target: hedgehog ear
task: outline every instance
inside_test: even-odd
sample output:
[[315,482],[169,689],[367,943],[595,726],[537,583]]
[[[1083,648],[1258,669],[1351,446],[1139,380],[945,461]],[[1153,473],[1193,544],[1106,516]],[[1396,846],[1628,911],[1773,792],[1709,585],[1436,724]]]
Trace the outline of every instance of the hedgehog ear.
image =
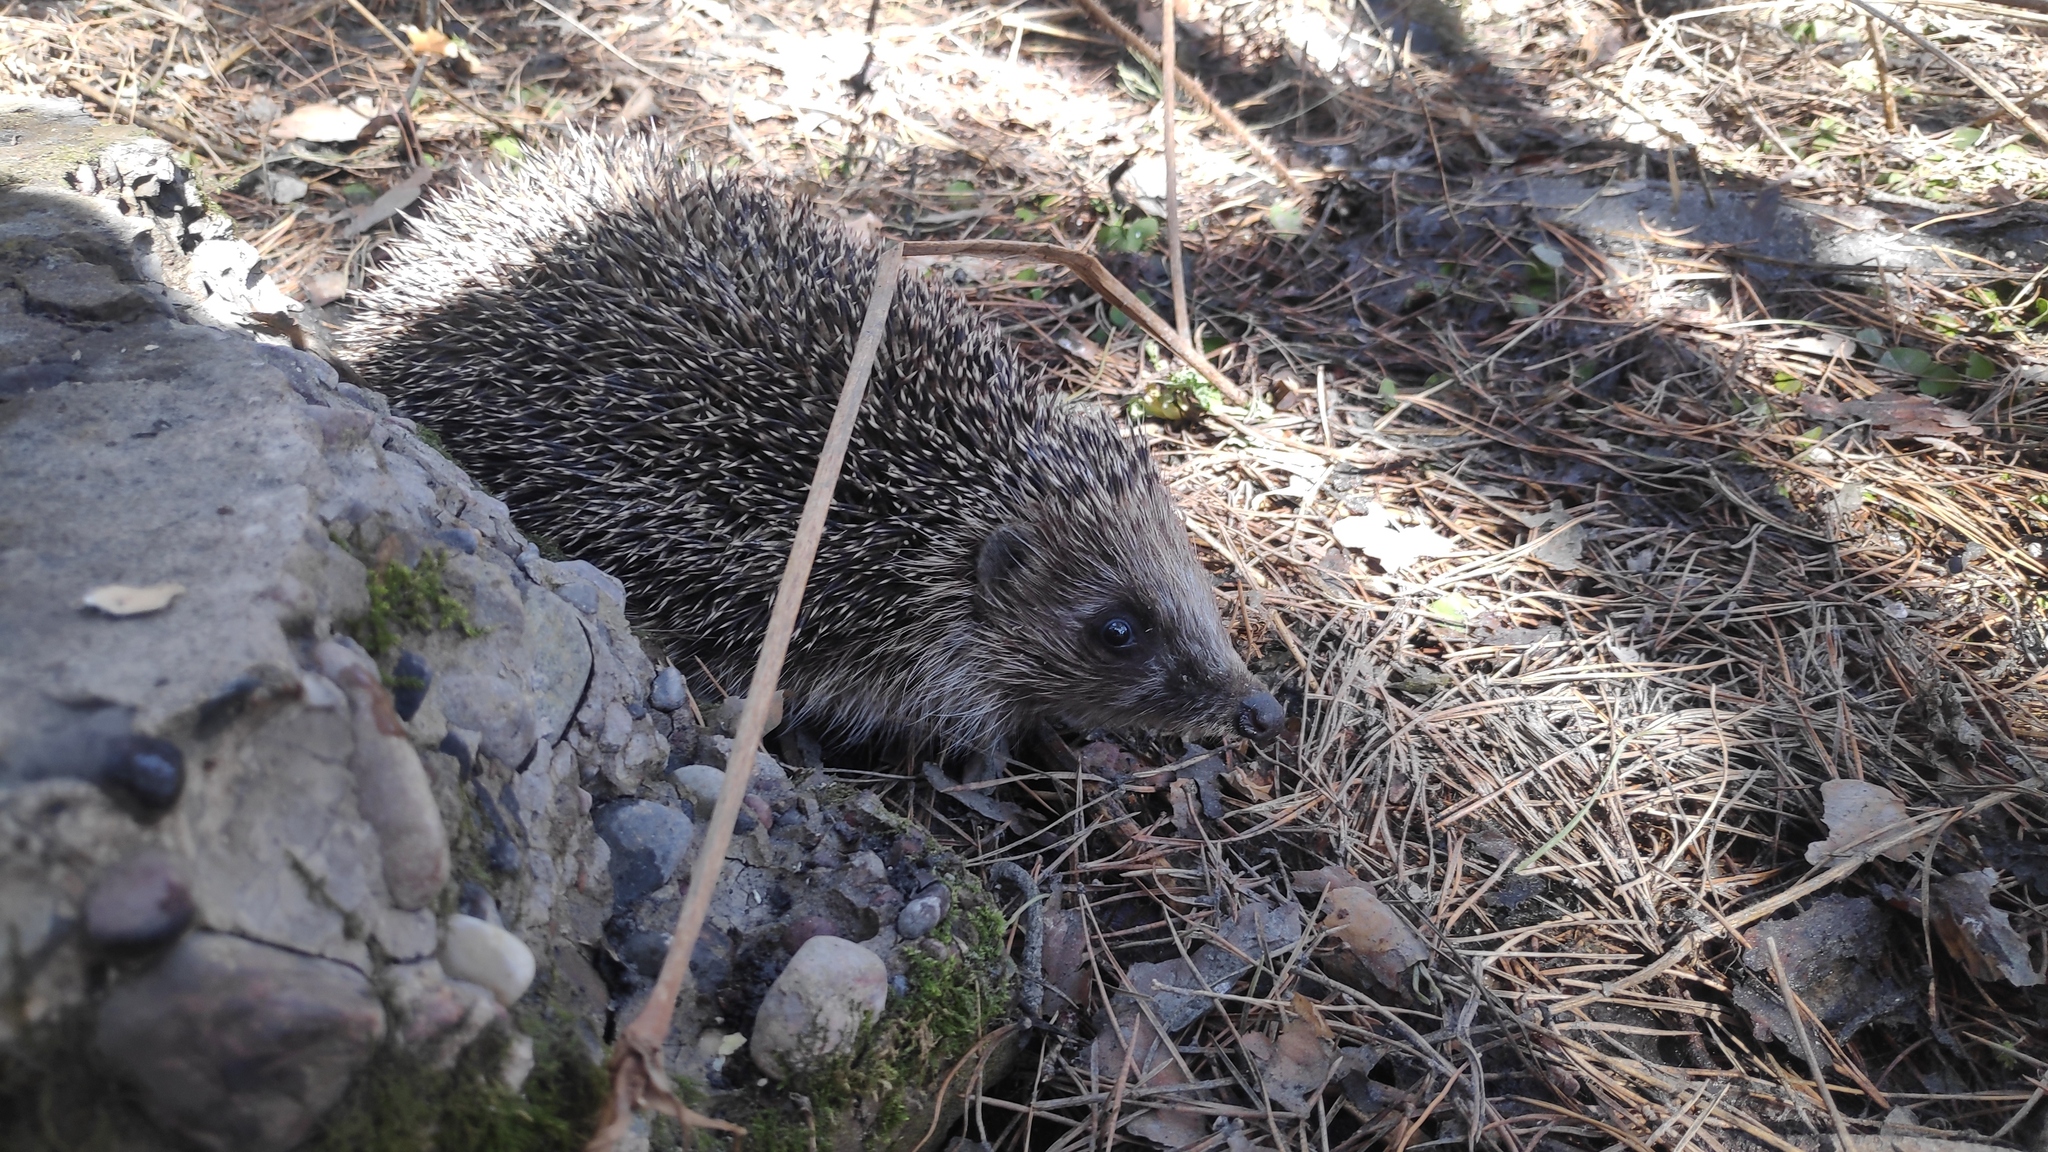
[[984,593],[993,593],[1021,571],[1035,550],[1036,543],[1027,529],[1013,525],[1003,525],[994,530],[981,546],[976,556],[976,575],[978,584]]

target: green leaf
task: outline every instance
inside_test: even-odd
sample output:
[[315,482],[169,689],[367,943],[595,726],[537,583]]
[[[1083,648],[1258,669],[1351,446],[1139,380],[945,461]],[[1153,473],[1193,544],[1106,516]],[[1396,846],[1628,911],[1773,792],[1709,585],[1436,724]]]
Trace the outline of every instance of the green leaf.
[[1796,376],[1791,373],[1783,371],[1777,371],[1774,376],[1772,385],[1776,391],[1788,395],[1798,395],[1803,389],[1803,382]]
[[1918,391],[1930,396],[1944,396],[1959,390],[1961,382],[1955,369],[1947,365],[1934,364],[1926,375],[1918,381]]
[[1546,243],[1538,243],[1531,246],[1530,253],[1534,258],[1553,269],[1562,268],[1564,264],[1564,255],[1556,248]]
[[1878,330],[1873,328],[1865,328],[1859,330],[1854,334],[1854,338],[1863,348],[1867,354],[1875,356],[1880,354],[1885,345],[1884,335]]
[[2000,369],[1997,363],[1980,353],[1972,352],[1969,357],[1963,373],[1971,380],[1980,381],[1989,380],[1995,377]]
[[1973,148],[1983,138],[1984,129],[1978,127],[1966,125],[1955,129],[1950,133],[1948,143],[1963,149]]
[[1426,610],[1433,616],[1444,622],[1462,626],[1481,611],[1481,605],[1461,593],[1453,593],[1429,603]]
[[1382,378],[1378,385],[1378,394],[1382,399],[1394,400],[1399,398],[1399,388],[1397,382],[1390,378]]
[[1112,324],[1119,328],[1128,328],[1132,322],[1128,316],[1119,309],[1113,306],[1109,309],[1109,318]]
[[1518,293],[1510,295],[1508,302],[1511,309],[1518,317],[1528,318],[1536,316],[1543,312],[1544,304],[1530,295]]
[[1031,299],[1036,300],[1043,300],[1047,294],[1047,290],[1043,288],[1034,288],[1029,290],[1028,294]]
[[1037,268],[1033,267],[1026,267],[1018,270],[1012,278],[1022,281],[1036,281],[1039,277],[1039,272]]
[[1933,364],[1932,356],[1922,350],[1905,347],[1895,347],[1886,351],[1878,362],[1878,366],[1907,375],[1918,376],[1926,374]]
[[493,152],[506,160],[515,161],[523,156],[523,148],[518,139],[510,135],[499,135],[491,137],[490,147]]
[[1204,334],[1200,340],[1204,354],[1212,354],[1227,346],[1230,342],[1225,338],[1215,334]]
[[1298,237],[1305,232],[1305,220],[1303,210],[1299,205],[1288,202],[1271,205],[1266,213],[1268,223],[1275,233],[1285,237]]
[[1029,224],[1040,218],[1042,214],[1030,207],[1020,206],[1015,211],[1015,218],[1021,223]]

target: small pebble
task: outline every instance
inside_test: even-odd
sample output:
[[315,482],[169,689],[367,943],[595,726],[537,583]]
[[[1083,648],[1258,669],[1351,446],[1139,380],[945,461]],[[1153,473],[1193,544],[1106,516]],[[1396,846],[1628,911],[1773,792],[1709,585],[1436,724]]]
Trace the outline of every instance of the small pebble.
[[748,1045],[753,1061],[764,1072],[781,1080],[816,1069],[853,1049],[864,1023],[880,1017],[887,1004],[889,972],[877,954],[843,938],[820,935],[805,942],[762,999]]
[[610,863],[615,908],[625,909],[670,881],[682,864],[693,839],[692,819],[677,810],[650,801],[628,800],[609,804],[596,812],[593,822],[598,833],[611,850]]
[[838,926],[828,917],[814,914],[796,918],[785,927],[781,941],[783,948],[794,955],[807,941],[816,936],[835,936],[840,934]]
[[450,977],[478,984],[491,991],[501,1004],[509,1006],[518,1000],[532,983],[536,969],[533,954],[523,942],[506,930],[472,916],[457,914],[449,917],[440,955],[442,966]]
[[115,865],[100,878],[88,896],[85,908],[86,933],[95,944],[111,950],[128,950],[145,948],[173,940],[191,924],[196,910],[179,862],[165,853],[151,849]]
[[410,721],[418,712],[432,683],[432,673],[424,659],[412,651],[402,651],[394,666],[391,692],[394,708],[401,720]]
[[666,712],[675,712],[685,705],[685,687],[683,679],[678,670],[673,667],[664,667],[656,675],[651,685],[649,702],[653,708]]
[[495,899],[488,889],[474,881],[464,881],[460,888],[458,910],[463,914],[502,927],[502,921]]
[[896,919],[897,932],[905,940],[914,940],[928,935],[945,917],[951,908],[951,892],[944,884],[935,884],[905,904]]
[[722,770],[708,765],[691,764],[678,767],[670,773],[670,778],[682,796],[692,802],[700,817],[707,816],[713,810],[718,796],[723,787],[725,776]]
[[434,539],[452,549],[467,555],[475,555],[479,542],[477,534],[472,529],[457,527],[450,527],[434,533]]
[[517,845],[508,836],[500,835],[492,840],[486,852],[486,863],[493,871],[505,874],[516,874],[521,870],[522,856]]
[[175,805],[181,794],[186,779],[182,752],[175,744],[160,738],[136,735],[124,738],[117,746],[115,753],[104,762],[96,780],[103,790],[144,819],[159,817]]

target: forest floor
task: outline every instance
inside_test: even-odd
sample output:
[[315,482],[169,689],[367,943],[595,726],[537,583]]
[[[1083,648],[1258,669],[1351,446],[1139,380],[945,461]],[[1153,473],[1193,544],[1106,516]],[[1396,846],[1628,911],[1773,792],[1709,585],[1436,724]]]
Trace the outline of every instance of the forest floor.
[[[2048,359],[2042,358],[2048,247],[2048,8],[1946,0],[1623,5],[1612,0],[1193,0],[1181,14],[1180,61],[1214,103],[1182,101],[1175,165],[1196,337],[1250,399],[1235,407],[1189,382],[1128,320],[1058,269],[955,257],[934,267],[1006,325],[1031,357],[1140,421],[1230,594],[1229,619],[1301,721],[1280,747],[1204,768],[1173,745],[1049,747],[1008,786],[1027,836],[909,778],[871,782],[968,858],[1058,879],[1047,957],[1080,994],[950,1134],[1011,1150],[1164,1145],[1215,1148],[1800,1149],[1926,1137],[2040,1148],[2048,1083],[2048,695]],[[398,211],[456,165],[493,163],[567,126],[657,122],[717,162],[765,173],[898,237],[1038,239],[1093,250],[1167,312],[1159,73],[1114,34],[1110,14],[1156,42],[1159,11],[1038,0],[868,5],[343,0],[0,3],[0,91],[81,98],[185,146],[287,292],[344,308]],[[1302,904],[1316,923],[1281,948],[1233,938],[1256,971],[1141,1059],[1090,1041],[1117,993],[1266,908]]]

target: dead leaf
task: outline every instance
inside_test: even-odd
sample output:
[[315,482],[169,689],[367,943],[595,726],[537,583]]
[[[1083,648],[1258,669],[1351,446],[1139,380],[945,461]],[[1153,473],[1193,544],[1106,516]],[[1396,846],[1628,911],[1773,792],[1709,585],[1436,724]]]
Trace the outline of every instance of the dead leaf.
[[1337,1047],[1318,1035],[1310,1021],[1298,1019],[1288,1023],[1275,1040],[1258,1033],[1247,1033],[1242,1038],[1242,1047],[1258,1067],[1267,1094],[1275,1105],[1297,1114],[1307,1111],[1310,1103],[1321,1091],[1337,1061]]
[[1301,1018],[1309,1023],[1319,1038],[1332,1041],[1335,1037],[1334,1031],[1323,1017],[1318,1003],[1298,991],[1291,995],[1291,1007]]
[[1741,958],[1743,967],[1758,978],[1736,980],[1732,998],[1749,1015],[1756,1038],[1790,1040],[1794,1035],[1792,1020],[1770,972],[1769,942],[1774,940],[1793,989],[1825,1026],[1844,1042],[1865,1025],[1909,1010],[1914,994],[1888,973],[1887,913],[1870,898],[1837,894],[1819,898],[1809,910],[1785,919],[1767,921],[1752,928],[1752,940]]
[[371,204],[352,210],[350,222],[342,233],[346,237],[356,237],[402,210],[416,200],[435,173],[435,169],[422,163],[409,175],[394,184]]
[[1933,927],[1949,951],[1977,980],[2002,979],[2019,988],[2043,984],[2043,974],[2034,966],[2027,942],[2014,931],[2008,913],[1991,905],[1987,899],[1998,878],[1997,870],[1988,868],[1948,877],[1931,886],[1930,897]]
[[354,143],[370,120],[356,111],[333,103],[314,103],[300,106],[276,121],[270,128],[271,137],[279,139],[296,139],[314,143]]
[[148,586],[106,585],[92,589],[83,598],[84,605],[110,616],[121,617],[144,615],[162,610],[186,590],[184,585],[176,583],[165,583]]
[[1883,392],[1871,397],[1846,401],[1837,401],[1809,392],[1800,396],[1802,410],[1816,419],[1868,421],[1878,436],[1890,439],[1923,436],[1982,435],[1982,429],[1961,412],[1938,403],[1934,398],[1918,393]]
[[400,24],[399,29],[406,37],[411,51],[417,55],[433,57],[451,57],[456,54],[451,40],[441,29],[422,29],[409,24]]
[[1394,573],[1410,567],[1422,559],[1447,556],[1455,551],[1455,544],[1427,527],[1402,525],[1395,522],[1390,512],[1377,504],[1370,504],[1365,512],[1336,521],[1331,526],[1331,532],[1339,544],[1377,559],[1388,573]]
[[[1867,847],[1858,846],[1860,842],[1872,839],[1910,819],[1906,806],[1896,795],[1879,785],[1857,780],[1829,780],[1820,785],[1824,806],[1823,818],[1829,829],[1828,839],[1809,844],[1805,854],[1808,864],[1817,865],[1833,860],[1855,858],[1866,861],[1875,854]],[[1923,845],[1923,841],[1916,840],[1896,845],[1883,851],[1884,856],[1895,861],[1904,861]]]
[[1353,886],[1330,889],[1323,898],[1323,926],[1339,939],[1384,986],[1391,988],[1402,988],[1405,972],[1428,957],[1428,948],[1414,930],[1366,886],[1359,882]]

